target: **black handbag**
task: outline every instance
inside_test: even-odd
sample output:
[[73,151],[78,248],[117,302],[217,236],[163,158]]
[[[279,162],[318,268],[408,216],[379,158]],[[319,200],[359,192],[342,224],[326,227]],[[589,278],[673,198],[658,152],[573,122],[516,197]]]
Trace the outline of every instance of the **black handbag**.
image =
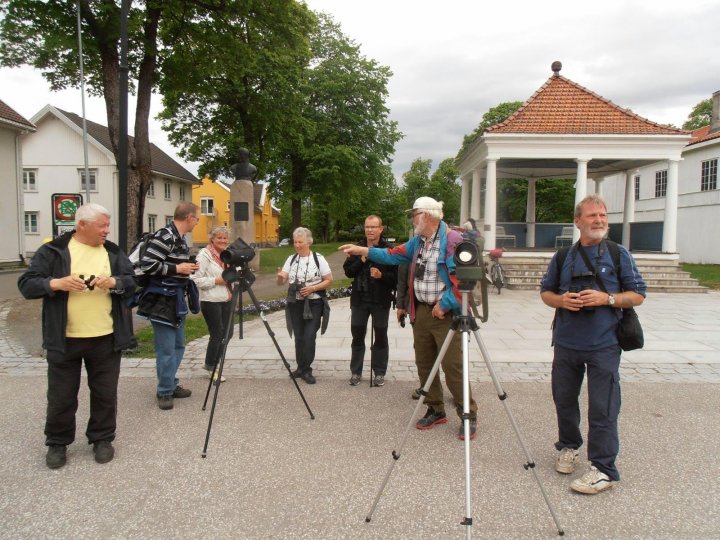
[[[622,316],[618,323],[617,332],[618,343],[623,351],[628,351],[638,349],[644,347],[644,337],[642,328],[637,314],[633,308],[622,308]],[[601,278],[596,272],[585,253],[582,249],[578,249],[587,267],[594,275],[601,290],[607,294],[609,294]]]

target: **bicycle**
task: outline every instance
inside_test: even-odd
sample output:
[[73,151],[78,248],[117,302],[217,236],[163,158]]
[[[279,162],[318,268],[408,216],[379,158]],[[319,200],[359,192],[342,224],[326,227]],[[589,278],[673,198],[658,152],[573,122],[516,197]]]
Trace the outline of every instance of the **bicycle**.
[[497,293],[501,295],[501,289],[507,286],[507,282],[505,272],[500,262],[504,250],[502,247],[489,251],[489,257],[491,261],[490,271],[489,274],[492,285],[497,289]]

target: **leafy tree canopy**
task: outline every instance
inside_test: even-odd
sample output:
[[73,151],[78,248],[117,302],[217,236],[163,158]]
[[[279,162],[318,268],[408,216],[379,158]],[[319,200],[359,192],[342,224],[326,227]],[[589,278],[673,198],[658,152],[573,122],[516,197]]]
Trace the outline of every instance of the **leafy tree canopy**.
[[486,129],[499,123],[505,120],[519,109],[524,103],[516,100],[512,102],[504,102],[488,110],[483,116],[481,121],[472,133],[464,136],[463,142],[457,156],[461,156],[464,151],[476,140],[483,134]]
[[712,98],[708,98],[697,103],[690,113],[685,123],[683,123],[682,128],[688,130],[692,130],[709,125],[712,119]]

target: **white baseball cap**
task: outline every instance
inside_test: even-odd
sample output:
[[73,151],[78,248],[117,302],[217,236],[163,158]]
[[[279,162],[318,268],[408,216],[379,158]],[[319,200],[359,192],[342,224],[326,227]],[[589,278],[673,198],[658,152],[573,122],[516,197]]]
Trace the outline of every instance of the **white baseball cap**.
[[419,210],[433,210],[442,211],[444,202],[438,201],[430,197],[424,196],[416,199],[413,205],[412,209],[405,210],[408,212],[418,209]]

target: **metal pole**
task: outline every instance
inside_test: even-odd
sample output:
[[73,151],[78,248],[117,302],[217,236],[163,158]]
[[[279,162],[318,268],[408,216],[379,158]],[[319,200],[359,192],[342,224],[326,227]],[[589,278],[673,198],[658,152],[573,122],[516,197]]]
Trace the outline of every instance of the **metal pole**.
[[83,140],[84,162],[85,188],[85,203],[90,202],[90,180],[88,160],[88,143],[86,119],[85,98],[84,66],[81,27],[81,7],[80,0],[77,0],[77,26],[78,40],[79,60],[80,80],[81,86],[82,120]]
[[122,250],[128,251],[128,225],[127,221],[128,195],[127,147],[128,139],[128,71],[127,51],[128,43],[128,20],[130,0],[122,0],[121,7],[120,36],[119,94],[119,138],[118,189],[118,244]]

